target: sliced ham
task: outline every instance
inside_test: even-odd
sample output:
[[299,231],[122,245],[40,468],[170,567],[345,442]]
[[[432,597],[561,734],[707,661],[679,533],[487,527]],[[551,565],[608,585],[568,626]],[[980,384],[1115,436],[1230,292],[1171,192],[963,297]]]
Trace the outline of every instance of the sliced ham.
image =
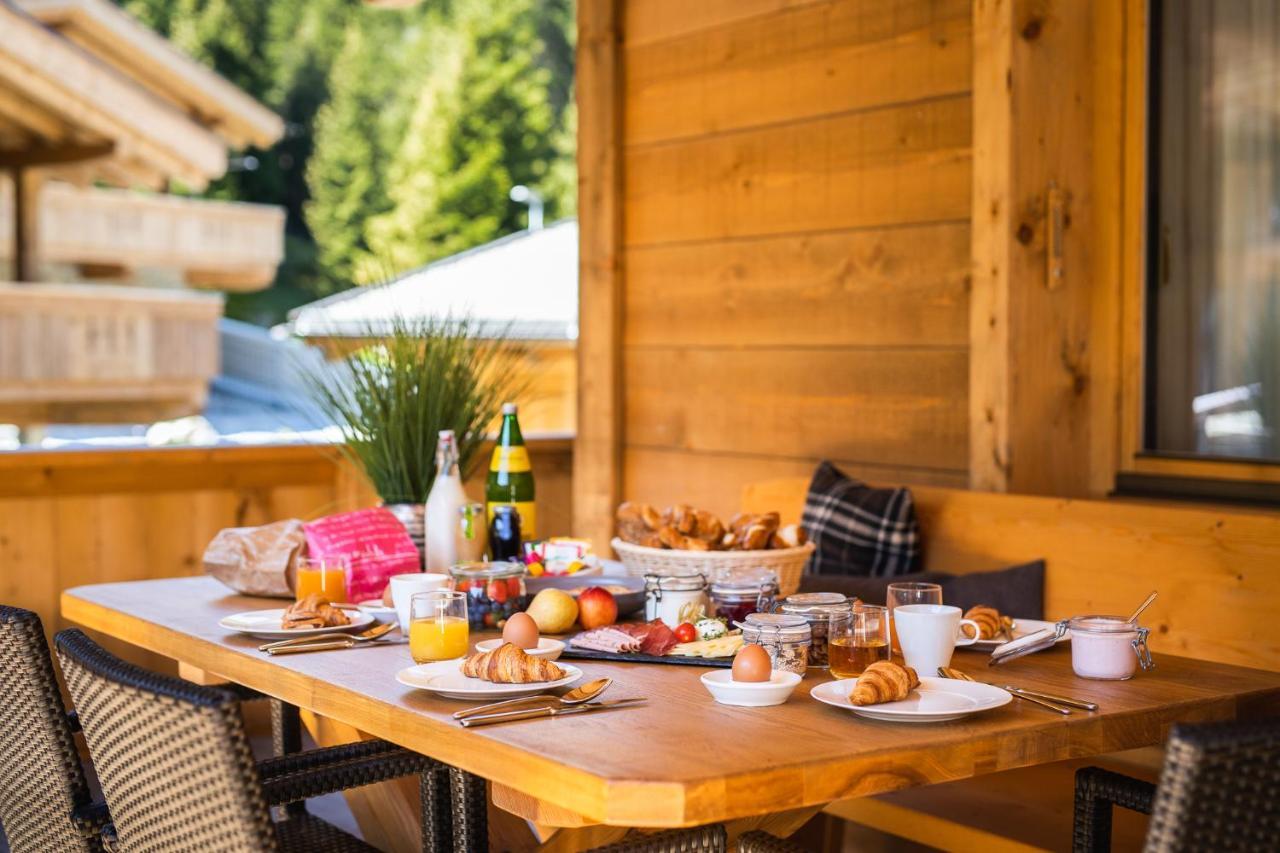
[[639,652],[642,648],[642,641],[628,632],[614,627],[603,627],[581,633],[570,640],[570,645],[577,648],[612,653]]
[[656,619],[647,623],[641,623],[621,624],[614,627],[623,630],[639,641],[641,652],[648,655],[661,656],[666,654],[679,643],[673,632],[660,620]]

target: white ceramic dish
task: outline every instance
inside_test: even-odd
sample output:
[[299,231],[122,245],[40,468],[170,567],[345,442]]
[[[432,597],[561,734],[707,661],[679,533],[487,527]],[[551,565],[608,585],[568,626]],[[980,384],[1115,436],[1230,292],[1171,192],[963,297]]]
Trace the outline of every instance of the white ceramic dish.
[[[1045,628],[1053,628],[1055,622],[1030,619],[1020,619],[1014,618],[1013,639],[1017,639]],[[978,640],[969,646],[957,646],[957,650],[981,651],[989,653],[1010,640],[1002,639]],[[1056,643],[1066,642],[1070,640],[1070,633],[1068,630]]]
[[[552,661],[559,659],[565,647],[565,643],[551,638],[541,637],[537,649],[526,650],[529,655]],[[489,652],[501,647],[504,641],[500,638],[482,641],[476,644],[475,649],[479,652]]]
[[700,679],[703,685],[711,694],[717,703],[728,705],[748,707],[764,707],[784,704],[803,678],[797,673],[773,669],[769,682],[734,682],[731,669],[719,669],[703,674]]
[[348,625],[329,628],[313,628],[281,629],[281,622],[285,608],[275,608],[266,610],[250,611],[227,616],[218,622],[222,628],[262,639],[273,640],[291,639],[340,632],[354,632],[362,630],[373,624],[375,620],[373,616],[357,610],[344,610],[352,621]]
[[515,698],[519,696],[532,695],[572,684],[581,678],[582,672],[575,666],[564,664],[556,664],[566,672],[564,677],[555,681],[524,684],[506,684],[494,683],[463,675],[460,670],[461,658],[407,667],[396,674],[396,681],[408,687],[431,691],[447,698],[470,700]]
[[384,624],[398,623],[396,608],[385,606],[380,598],[376,598],[357,603],[360,612],[370,615],[377,621]]
[[922,676],[920,686],[904,700],[868,706],[854,706],[848,698],[857,679],[847,679],[825,682],[813,688],[809,694],[816,700],[840,708],[844,708],[866,718],[895,722],[922,723],[943,722],[994,709],[1009,703],[1012,699],[1011,694],[999,688],[981,683]]

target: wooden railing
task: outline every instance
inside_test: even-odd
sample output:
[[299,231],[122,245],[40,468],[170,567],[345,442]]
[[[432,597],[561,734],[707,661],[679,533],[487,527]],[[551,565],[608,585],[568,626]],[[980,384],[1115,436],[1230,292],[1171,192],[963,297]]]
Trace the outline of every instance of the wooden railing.
[[34,423],[121,420],[139,422],[194,413],[204,405],[209,381],[218,371],[218,320],[222,312],[222,298],[205,294],[96,285],[0,284],[0,422]]
[[[124,275],[140,267],[156,267],[181,271],[188,285],[238,291],[256,290],[269,285],[283,256],[284,210],[275,206],[194,199],[49,182],[40,189],[37,255],[43,263],[74,264],[86,269],[104,269]],[[0,181],[0,234],[11,233],[12,191],[8,181]],[[0,241],[0,257],[7,257],[12,251],[8,241]]]

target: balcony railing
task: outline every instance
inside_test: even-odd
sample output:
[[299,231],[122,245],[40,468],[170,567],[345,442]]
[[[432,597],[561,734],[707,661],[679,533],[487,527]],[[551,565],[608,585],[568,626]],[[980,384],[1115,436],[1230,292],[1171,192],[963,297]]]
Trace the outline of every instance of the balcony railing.
[[[166,268],[181,271],[188,285],[229,290],[255,290],[269,285],[283,256],[284,210],[275,206],[184,198],[50,182],[40,190],[37,254],[43,263],[74,264],[83,268],[127,271],[143,267]],[[0,181],[0,234],[12,233],[12,192],[8,181]],[[0,240],[0,258],[7,258],[12,251],[8,240]]]
[[218,320],[222,312],[222,299],[214,295],[98,285],[0,284],[0,423],[144,422],[198,412],[205,402],[209,382],[218,370]]

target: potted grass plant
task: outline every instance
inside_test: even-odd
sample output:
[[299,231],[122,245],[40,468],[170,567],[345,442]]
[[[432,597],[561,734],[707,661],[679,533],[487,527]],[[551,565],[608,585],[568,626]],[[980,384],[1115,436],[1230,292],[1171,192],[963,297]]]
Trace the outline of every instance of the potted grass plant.
[[513,350],[504,335],[479,337],[470,320],[395,318],[387,324],[366,327],[357,337],[362,343],[336,362],[304,368],[303,377],[310,397],[341,431],[344,441],[340,451],[367,477],[382,501],[404,524],[422,553],[423,544],[423,506],[435,478],[435,452],[439,430],[454,430],[463,479],[473,470],[488,429],[500,412],[501,404],[521,391],[524,383]]

